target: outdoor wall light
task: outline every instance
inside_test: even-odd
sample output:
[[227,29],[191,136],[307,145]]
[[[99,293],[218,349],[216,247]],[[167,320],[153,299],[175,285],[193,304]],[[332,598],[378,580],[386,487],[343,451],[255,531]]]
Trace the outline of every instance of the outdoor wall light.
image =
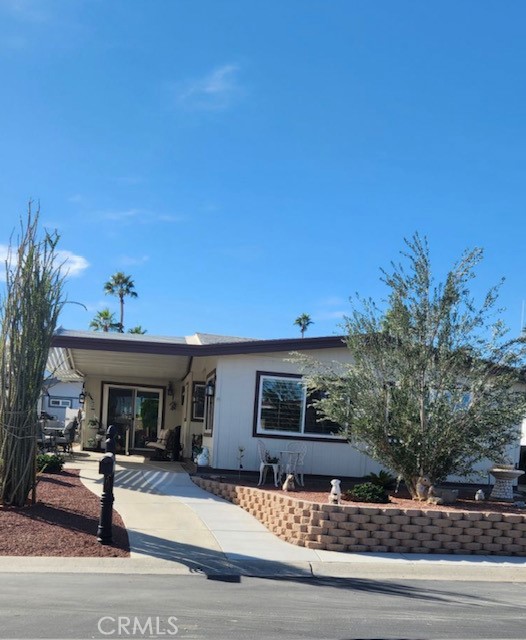
[[208,397],[213,397],[215,393],[215,385],[213,381],[208,381],[205,387],[205,395]]
[[79,395],[79,402],[80,406],[83,406],[85,402],[86,398],[90,400],[93,405],[93,398],[90,392],[86,392],[85,393],[84,388]]
[[167,389],[167,395],[171,397],[175,396],[174,395],[174,390],[173,385],[171,381],[169,381]]

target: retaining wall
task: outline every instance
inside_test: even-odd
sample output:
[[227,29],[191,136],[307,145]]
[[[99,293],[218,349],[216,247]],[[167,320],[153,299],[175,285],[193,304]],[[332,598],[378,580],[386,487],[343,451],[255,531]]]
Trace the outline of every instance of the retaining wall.
[[526,515],[520,514],[474,511],[446,510],[433,510],[422,508],[399,509],[388,506],[356,506],[319,504],[297,499],[287,494],[240,486],[193,476],[193,481],[200,487],[241,507],[257,518],[272,532],[287,542],[313,549],[322,549],[343,552],[375,552],[503,555],[526,556]]

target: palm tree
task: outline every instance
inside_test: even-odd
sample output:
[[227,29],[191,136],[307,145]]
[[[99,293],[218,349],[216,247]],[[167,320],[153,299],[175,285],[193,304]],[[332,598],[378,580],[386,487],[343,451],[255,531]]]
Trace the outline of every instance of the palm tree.
[[133,334],[140,334],[142,335],[147,333],[147,330],[142,328],[141,324],[136,326],[128,330],[128,333]]
[[118,297],[120,302],[120,326],[119,330],[122,334],[124,331],[124,298],[127,296],[133,298],[138,298],[137,294],[134,289],[135,285],[131,277],[126,275],[122,272],[117,272],[111,276],[110,280],[104,284],[104,290],[107,295],[112,295]]
[[115,314],[106,308],[97,313],[93,320],[91,322],[89,326],[96,331],[112,332],[113,331],[120,331],[121,325],[115,321]]
[[301,332],[301,336],[303,339],[304,334],[307,329],[313,322],[311,319],[310,315],[306,313],[302,313],[294,322],[294,326],[295,325],[299,326]]

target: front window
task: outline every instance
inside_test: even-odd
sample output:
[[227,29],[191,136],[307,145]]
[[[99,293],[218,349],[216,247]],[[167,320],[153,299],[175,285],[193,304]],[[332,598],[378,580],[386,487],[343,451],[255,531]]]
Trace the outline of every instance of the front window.
[[201,382],[193,382],[192,403],[192,415],[191,417],[192,421],[203,421],[205,412],[205,383]]
[[326,436],[332,437],[338,435],[339,426],[329,421],[320,419],[312,403],[315,398],[314,394],[308,395],[301,376],[286,374],[274,374],[257,372],[256,432],[260,434],[285,435]]
[[307,398],[307,404],[305,416],[305,433],[308,434],[334,436],[339,435],[340,429],[340,425],[330,420],[321,417],[313,404],[313,401],[320,400],[322,399],[322,391],[314,391],[309,394]]

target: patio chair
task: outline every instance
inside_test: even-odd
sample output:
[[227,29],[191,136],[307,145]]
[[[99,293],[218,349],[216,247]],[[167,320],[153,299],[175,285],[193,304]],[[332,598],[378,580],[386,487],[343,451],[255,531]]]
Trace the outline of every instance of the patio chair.
[[37,435],[37,446],[40,452],[45,453],[51,451],[55,448],[55,439],[52,435],[45,434],[44,430],[40,424]]
[[69,453],[71,456],[73,453],[73,443],[75,439],[78,423],[76,419],[74,419],[68,423],[64,430],[63,435],[56,438],[56,444],[62,446],[64,453]]
[[264,444],[261,440],[257,440],[257,445],[260,464],[259,473],[260,471],[258,486],[261,486],[265,481],[268,468],[271,468],[274,476],[274,483],[276,487],[278,487],[279,481],[279,462],[270,462],[269,459],[271,457]]
[[146,447],[152,450],[153,454],[150,459],[153,461],[160,461],[169,459],[174,444],[173,439],[173,430],[169,429],[161,429],[156,441],[147,442]]
[[307,445],[304,443],[293,442],[287,446],[287,450],[291,453],[298,454],[296,455],[294,461],[290,464],[294,467],[288,472],[294,474],[298,482],[302,486],[304,486],[304,471],[303,473],[304,461],[307,450]]

